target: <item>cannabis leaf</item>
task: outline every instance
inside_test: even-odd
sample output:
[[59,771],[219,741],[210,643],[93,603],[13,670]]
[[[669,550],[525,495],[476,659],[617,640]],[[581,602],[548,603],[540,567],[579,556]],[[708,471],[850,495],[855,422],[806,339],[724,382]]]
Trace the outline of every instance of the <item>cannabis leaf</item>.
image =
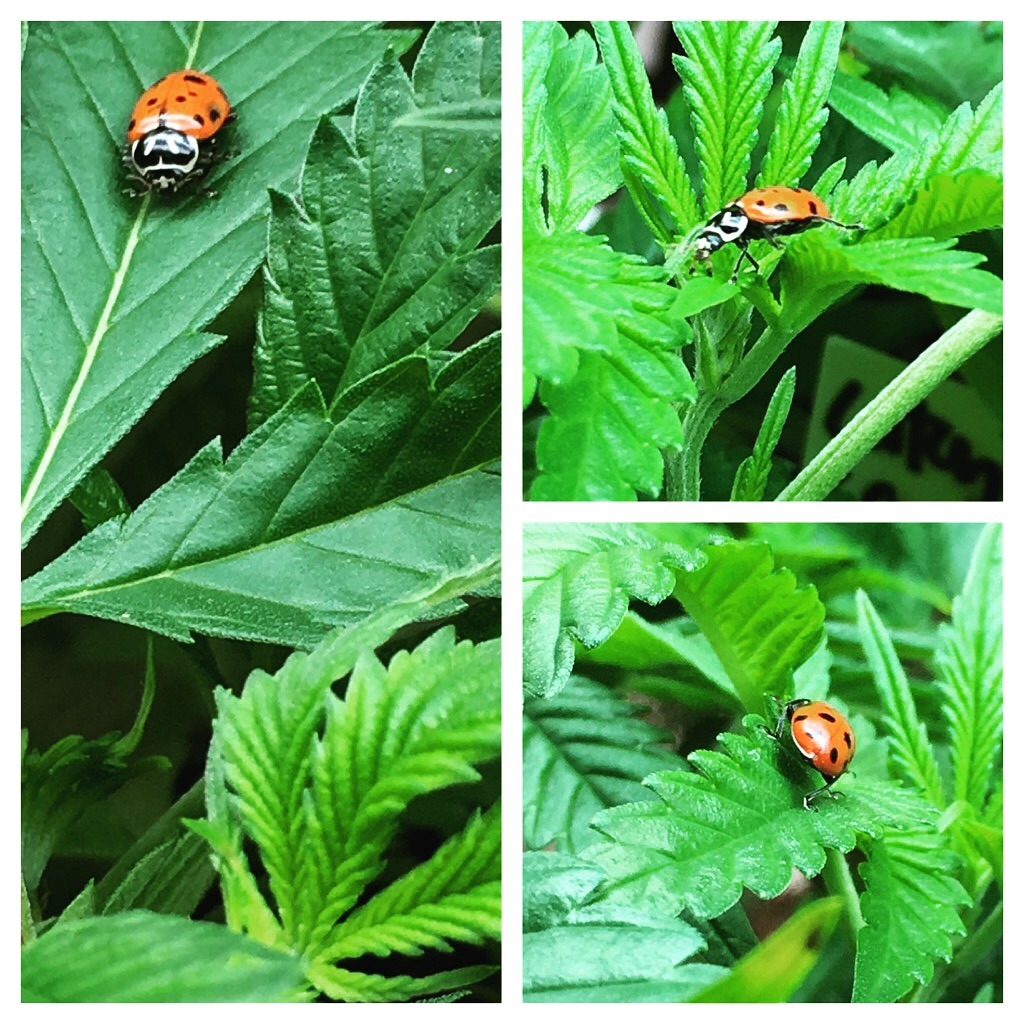
[[532,698],[525,700],[523,730],[523,784],[524,842],[529,849],[539,849],[556,842],[558,850],[572,854],[597,837],[589,828],[590,819],[601,809],[641,799],[646,793],[640,783],[649,773],[681,765],[680,758],[661,747],[670,737],[636,716],[638,708],[601,685],[575,675],[556,696],[549,699]]
[[622,905],[598,897],[596,891],[603,880],[602,872],[584,861],[558,854],[526,853],[524,860],[524,966],[524,997],[525,1001],[568,1002],[680,1002],[726,973],[723,968],[708,964],[682,964],[706,946],[697,930],[677,918]]
[[608,838],[583,851],[608,874],[608,897],[676,914],[685,907],[700,917],[716,917],[737,902],[745,885],[763,899],[777,896],[787,887],[794,867],[811,877],[823,870],[827,848],[851,851],[860,833],[880,837],[886,825],[931,824],[937,812],[915,794],[886,782],[845,778],[836,786],[837,800],[821,800],[807,811],[802,796],[820,784],[820,778],[767,733],[762,719],[751,714],[743,719],[748,735],[726,733],[719,737],[725,752],[698,751],[688,756],[696,771],[661,772],[644,781],[659,801],[616,807],[598,814],[592,824]]
[[[208,821],[192,823],[211,843],[221,875],[228,924],[270,945],[292,948],[306,959],[308,980],[334,999],[373,1001],[405,999],[460,987],[489,973],[489,968],[471,968],[422,977],[387,976],[343,963],[369,953],[415,955],[429,949],[447,950],[453,940],[477,944],[500,935],[498,811],[470,819],[462,834],[449,840],[431,857],[354,911],[357,901],[385,867],[385,853],[399,827],[400,815],[416,796],[479,778],[475,765],[496,757],[500,750],[500,661],[497,641],[456,643],[451,627],[436,632],[412,652],[399,652],[386,667],[371,652],[403,620],[417,613],[412,607],[383,615],[358,629],[339,633],[309,655],[295,654],[275,676],[254,672],[240,697],[218,690],[218,714],[207,773]],[[246,837],[254,842],[269,878],[271,903],[260,893],[242,846]],[[352,669],[344,700],[333,696],[331,684]]]
[[[244,23],[52,22],[31,25],[23,64],[23,294],[22,543],[26,543],[85,473],[131,428],[171,381],[221,339],[201,331],[250,278],[266,251],[267,186],[287,189],[296,179],[317,119],[351,100],[387,46],[403,53],[415,39],[413,31],[383,31],[368,23]],[[175,67],[201,67],[215,74],[241,115],[235,134],[240,156],[222,164],[209,180],[222,196],[214,203],[201,196],[133,199],[123,196],[118,158],[129,113],[140,92]]]

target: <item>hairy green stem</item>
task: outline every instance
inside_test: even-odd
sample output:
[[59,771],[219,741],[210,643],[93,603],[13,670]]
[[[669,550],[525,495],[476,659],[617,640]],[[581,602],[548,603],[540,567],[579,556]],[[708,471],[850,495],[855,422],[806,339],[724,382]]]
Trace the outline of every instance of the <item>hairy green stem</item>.
[[805,468],[778,496],[779,501],[819,501],[829,495],[867,453],[901,420],[942,382],[1002,330],[1002,317],[974,309],[944,334],[872,400]]

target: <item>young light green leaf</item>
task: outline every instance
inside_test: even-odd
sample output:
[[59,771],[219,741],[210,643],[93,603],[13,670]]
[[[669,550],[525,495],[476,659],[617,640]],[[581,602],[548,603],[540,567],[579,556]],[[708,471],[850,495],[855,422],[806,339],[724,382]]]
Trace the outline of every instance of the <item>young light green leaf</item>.
[[887,831],[882,839],[872,843],[860,871],[866,887],[861,903],[866,925],[858,932],[853,995],[854,1002],[894,1002],[909,991],[915,980],[925,984],[931,980],[935,959],[951,960],[952,954],[951,934],[965,934],[957,909],[971,900],[954,876],[958,861],[948,848],[946,838],[932,832],[906,830],[901,832]]
[[784,82],[781,101],[767,149],[756,183],[760,186],[783,185],[790,186],[798,184],[810,166],[811,160],[820,142],[820,133],[829,118],[825,105],[835,72],[844,26],[843,22],[812,22],[802,42],[794,69]]
[[494,344],[485,341],[455,358],[432,379],[424,356],[409,356],[344,393],[328,416],[313,383],[250,436],[223,462],[215,441],[125,521],[108,521],[23,585],[23,601],[29,620],[63,609],[131,623],[184,640],[192,630],[305,647],[314,646],[332,626],[357,622],[383,605],[424,597],[488,565],[497,573],[499,481],[492,473],[471,467],[496,456],[500,371]]
[[597,51],[592,37],[582,30],[570,39],[558,22],[524,22],[524,135],[523,150],[524,214],[524,236],[575,229],[592,206],[614,192],[622,181],[609,82],[605,67],[597,61]]
[[730,501],[758,501],[762,500],[772,466],[772,456],[779,441],[789,413],[795,388],[796,369],[792,366],[780,380],[774,391],[754,445],[753,453],[742,462],[736,471]]
[[[386,32],[366,23],[246,23],[54,22],[35,25],[25,53],[23,107],[23,301],[22,536],[24,545],[84,474],[124,435],[175,377],[221,340],[200,330],[232,299],[261,261],[266,242],[267,186],[287,188],[295,179],[316,119],[350,100],[388,45],[402,53],[416,38],[412,31]],[[173,68],[199,66],[215,73],[240,112],[239,157],[218,167],[208,180],[223,196],[216,204],[200,196],[130,199],[121,194],[122,173],[114,156],[124,144],[124,124],[141,91]],[[84,161],[82,152],[109,156]]]
[[475,814],[462,832],[450,838],[429,860],[411,870],[350,915],[335,929],[330,946],[323,952],[323,959],[336,960],[369,955],[386,956],[393,952],[415,957],[430,949],[451,952],[453,942],[479,944],[488,939],[501,939],[501,812],[497,803],[483,816]]
[[528,852],[524,859],[524,958],[523,969],[524,999],[528,1002],[681,1002],[722,975],[725,969],[707,964],[681,964],[706,946],[697,930],[675,918],[593,897],[603,875],[590,864],[564,855]]
[[673,352],[689,340],[689,330],[682,316],[672,308],[679,292],[669,286],[664,268],[649,266],[641,258],[613,251],[603,238],[574,231],[529,239],[524,243],[523,304],[524,364],[529,371],[556,384],[568,383],[578,367],[581,349],[617,353],[626,339],[632,339],[655,352]]
[[290,953],[268,948],[221,925],[139,911],[107,917],[96,917],[59,926],[22,949],[22,999],[26,1002],[139,1002],[168,1003],[293,1001],[304,986],[301,960]]
[[528,849],[540,849],[554,843],[561,852],[574,853],[598,836],[589,829],[589,821],[599,810],[645,797],[640,781],[652,772],[681,766],[680,758],[662,747],[669,735],[636,717],[639,706],[621,698],[599,684],[575,675],[558,695],[549,699],[532,698],[525,700],[523,726],[523,781],[524,843]]
[[668,124],[665,111],[656,109],[642,58],[628,23],[623,21],[595,21],[593,26],[612,88],[622,161],[626,170],[626,184],[653,234],[664,243],[685,232],[700,219],[696,199]]
[[776,22],[704,21],[675,23],[675,30],[685,50],[685,56],[673,58],[690,105],[695,144],[701,168],[704,212],[709,216],[746,191],[752,151],[757,140],[757,131],[765,100],[772,86],[772,72],[782,48],[781,39],[773,38]]
[[726,753],[698,751],[688,757],[697,771],[662,772],[645,780],[659,801],[620,806],[598,814],[592,824],[608,838],[586,848],[584,855],[598,864],[611,879],[606,888],[609,899],[641,903],[650,909],[677,915],[684,907],[701,917],[716,917],[735,904],[745,886],[764,899],[776,897],[790,884],[793,867],[811,878],[823,869],[827,847],[847,852],[855,846],[858,834],[881,835],[885,825],[934,824],[937,812],[919,797],[892,784],[845,776],[836,786],[837,800],[819,800],[810,811],[803,806],[803,796],[820,785],[821,778],[766,732],[762,718],[751,714],[744,719],[748,735],[726,733],[719,737]]
[[579,524],[551,525],[527,524],[524,529],[523,597],[524,634],[523,681],[528,694],[551,698],[565,686],[573,667],[575,640],[591,649],[606,640],[618,626],[626,612],[630,598],[635,598],[657,605],[669,595],[675,582],[674,567],[690,563],[687,554],[675,545],[662,543],[638,527],[623,524]]
[[[463,931],[474,921],[479,939],[491,933],[494,924],[493,865],[490,855],[474,860],[483,848],[442,847],[432,866],[386,890],[356,915],[351,930],[338,923],[385,866],[383,854],[396,833],[403,810],[415,796],[479,777],[474,764],[495,758],[500,750],[500,659],[497,641],[457,644],[450,626],[434,634],[411,653],[400,652],[386,668],[371,653],[377,637],[365,630],[341,636],[313,654],[293,656],[275,676],[254,672],[240,698],[219,690],[215,738],[226,784],[234,795],[227,809],[259,850],[281,922],[283,941],[318,966],[309,979],[339,992],[341,970],[333,961],[373,950],[411,951],[418,941],[409,933],[419,928],[419,948],[443,948],[445,936],[457,936],[458,906],[448,906],[448,924],[442,922],[439,895],[465,896]],[[359,641],[368,642],[355,667],[344,700],[332,696],[331,687]],[[225,816],[223,794],[212,786],[211,819],[215,824]],[[366,976],[369,999],[380,986],[401,980]],[[434,939],[424,934],[433,916]],[[229,914],[232,891],[224,890]]]
[[1002,531],[999,525],[988,525],[978,540],[962,591],[954,601],[952,622],[940,628],[941,642],[936,659],[943,696],[942,708],[950,729],[954,799],[967,801],[979,814],[990,789],[1001,741],[1003,717],[1002,694]]
[[919,719],[907,678],[883,623],[866,594],[860,590],[857,595],[858,621],[864,650],[870,664],[889,727],[890,749],[903,777],[911,780],[936,807],[945,806],[945,799],[934,754],[929,743],[926,726]]
[[798,588],[794,575],[787,569],[774,569],[771,547],[762,543],[728,541],[703,547],[704,560],[679,570],[673,594],[710,642],[728,674],[745,709],[762,709],[764,693],[783,696],[789,692],[791,673],[814,653],[824,637],[825,610],[814,587]]
[[427,344],[435,350],[450,345],[496,291],[500,274],[500,248],[478,246],[500,217],[500,148],[498,138],[395,126],[397,121],[421,102],[482,96],[485,90],[497,92],[497,23],[440,23],[431,30],[418,57],[413,86],[393,54],[377,67],[360,93],[350,137],[325,118],[315,134],[304,169],[299,199],[273,192],[269,250],[249,421],[256,426],[277,410],[310,379],[315,379],[328,404],[358,380]]

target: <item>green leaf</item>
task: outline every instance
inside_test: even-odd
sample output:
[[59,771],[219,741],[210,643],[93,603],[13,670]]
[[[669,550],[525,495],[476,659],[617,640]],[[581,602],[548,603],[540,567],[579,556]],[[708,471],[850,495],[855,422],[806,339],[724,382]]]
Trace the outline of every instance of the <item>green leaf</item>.
[[680,1002],[722,974],[722,969],[708,964],[680,964],[704,948],[705,942],[693,927],[675,918],[594,898],[594,893],[603,876],[584,861],[558,854],[526,853],[524,863],[523,999],[528,1002]]
[[946,113],[938,104],[928,102],[896,86],[888,93],[870,81],[839,72],[835,76],[829,96],[829,104],[843,117],[869,137],[896,153],[912,152],[932,140],[939,130]]
[[[410,31],[384,32],[367,23],[248,23],[52,22],[37,24],[29,38],[23,65],[23,291],[22,540],[24,545],[81,478],[131,428],[173,379],[221,340],[201,331],[250,278],[266,250],[267,187],[288,188],[295,181],[315,120],[351,100],[387,46],[402,53],[416,38]],[[121,194],[122,172],[116,160],[127,118],[141,91],[176,66],[211,69],[239,108],[240,125],[230,128],[241,155],[215,169],[209,180],[222,197],[214,203],[200,195],[130,199]],[[101,155],[100,159],[81,160],[84,152]]]
[[676,22],[673,27],[687,55],[672,57],[690,105],[695,144],[701,170],[704,212],[709,216],[747,190],[747,178],[764,104],[772,85],[772,73],[782,47],[781,39],[773,38],[776,22],[705,21],[701,22]]
[[956,174],[943,174],[932,177],[927,184],[896,217],[872,236],[877,239],[921,236],[942,239],[1003,226],[1003,187],[1001,178],[987,171],[967,170]]
[[812,22],[802,42],[794,70],[784,80],[781,101],[767,149],[756,183],[760,186],[784,185],[791,186],[798,184],[810,166],[812,158],[820,142],[820,133],[829,118],[825,105],[834,75],[844,28],[843,22]]
[[[205,829],[230,883],[224,890],[229,921],[249,919],[253,897],[230,859],[243,857],[240,832],[256,843],[281,924],[281,940],[313,963],[308,977],[336,998],[376,1000],[384,990],[411,994],[431,990],[429,978],[405,982],[338,969],[333,961],[372,952],[445,948],[447,938],[492,937],[496,927],[496,837],[471,822],[467,832],[475,841],[453,841],[421,867],[379,894],[346,922],[339,923],[385,866],[384,853],[397,831],[401,814],[416,796],[479,778],[475,764],[495,758],[500,751],[500,656],[497,642],[456,643],[452,627],[439,630],[412,652],[399,652],[386,667],[371,653],[389,627],[402,620],[392,617],[360,631],[339,634],[310,655],[294,654],[275,676],[252,673],[240,698],[219,689],[214,751],[216,776],[208,784],[211,829]],[[336,699],[330,688],[359,652],[344,700]]]
[[471,468],[497,455],[500,367],[494,338],[459,354],[432,379],[425,357],[412,355],[345,392],[328,416],[314,385],[309,385],[222,461],[218,442],[213,442],[124,522],[109,520],[23,585],[23,603],[28,620],[63,609],[133,624],[183,640],[192,630],[303,647],[314,646],[332,626],[357,622],[387,603],[420,597],[490,566],[492,579],[497,572],[499,483],[494,474]]
[[641,780],[652,772],[680,766],[679,758],[661,746],[671,737],[636,716],[641,708],[611,693],[606,687],[574,675],[557,696],[549,699],[534,698],[525,700],[523,726],[523,775],[524,845],[529,849],[540,849],[554,843],[561,852],[574,853],[597,837],[589,828],[589,820],[601,809],[644,798]]
[[737,469],[730,497],[732,501],[761,501],[772,467],[772,456],[779,441],[789,413],[795,388],[796,369],[792,366],[781,378],[771,398],[755,442],[752,455],[746,458]]
[[524,22],[523,119],[523,168],[524,236],[575,229],[592,206],[614,192],[621,182],[618,147],[611,105],[611,92],[605,67],[597,62],[596,46],[588,32],[580,31],[570,39],[558,22]]
[[702,547],[705,559],[678,572],[673,595],[695,621],[719,657],[746,710],[764,708],[763,694],[782,696],[789,692],[791,673],[814,653],[824,637],[825,610],[813,587],[798,589],[794,575],[787,569],[774,570],[771,547],[761,543],[727,541]]
[[788,247],[783,273],[784,304],[787,292],[795,294],[813,282],[819,289],[836,282],[880,284],[894,289],[922,294],[934,301],[970,309],[976,308],[996,314],[1002,313],[1002,280],[989,272],[975,269],[985,258],[977,254],[954,249],[957,239],[935,240],[928,238],[889,239],[846,245],[819,236],[815,239],[805,238],[795,239]]
[[1002,688],[1002,529],[994,524],[986,527],[976,545],[962,591],[954,601],[951,623],[940,627],[941,642],[936,657],[942,695],[942,708],[949,727],[953,773],[953,799],[965,801],[980,814],[991,786],[1001,744],[1003,715]]
[[136,911],[111,917],[90,918],[57,927],[22,949],[22,1000],[26,1002],[264,1002],[293,1000],[304,983],[300,960],[287,952],[272,950],[216,924]]
[[686,562],[687,554],[675,545],[663,544],[638,527],[625,524],[580,524],[550,525],[526,524],[524,530],[523,597],[523,676],[525,691],[536,696],[553,697],[566,685],[574,662],[574,640],[591,649],[608,639],[622,621],[632,597],[656,605],[668,597],[676,580],[672,569]]
[[838,897],[815,901],[800,908],[766,939],[736,963],[727,977],[715,983],[695,997],[691,1002],[732,1004],[788,1002],[821,956],[821,951],[839,920],[843,904]]
[[484,817],[476,813],[461,833],[449,839],[430,859],[410,871],[355,911],[335,929],[330,947],[323,954],[323,959],[353,959],[365,954],[386,956],[392,952],[414,957],[428,950],[452,951],[452,942],[476,944],[501,937],[501,805],[494,805]]
[[951,960],[952,954],[951,934],[966,934],[957,909],[971,900],[954,876],[957,860],[950,852],[943,837],[930,832],[905,831],[898,834],[888,831],[882,839],[871,844],[867,859],[859,868],[866,887],[861,903],[866,925],[858,932],[853,995],[854,1002],[893,1002],[908,992],[915,980],[927,985],[931,978],[935,959]]
[[323,119],[312,140],[298,199],[272,192],[272,218],[249,419],[254,426],[264,421],[313,378],[329,404],[353,383],[426,345],[443,350],[457,337],[499,287],[500,248],[478,246],[500,217],[500,149],[498,141],[439,129],[429,131],[398,127],[398,121],[421,103],[498,94],[496,23],[441,22],[425,39],[411,83],[393,54],[375,69],[360,94],[350,135]]
[[661,772],[644,780],[659,801],[620,806],[598,814],[592,824],[608,838],[585,849],[584,855],[604,869],[610,880],[606,888],[608,897],[676,915],[685,907],[699,917],[717,917],[739,900],[744,885],[764,900],[776,897],[789,885],[794,867],[812,878],[823,869],[827,848],[848,852],[856,846],[858,833],[879,837],[887,824],[898,827],[935,822],[936,812],[919,797],[890,783],[846,776],[836,785],[837,800],[820,800],[808,811],[802,797],[820,784],[820,777],[768,733],[760,716],[748,715],[744,720],[748,736],[726,733],[719,737],[726,753],[698,751],[688,756],[696,771]]
[[901,776],[913,782],[936,807],[944,807],[946,802],[933,749],[929,743],[927,728],[919,719],[906,675],[883,623],[866,594],[859,590],[856,599],[861,639],[889,727],[890,749]]
[[628,23],[620,21],[596,21],[593,25],[614,95],[614,111],[618,126],[618,136],[627,187],[653,234],[664,243],[687,230],[700,219],[696,200],[664,111],[656,109],[642,58]]

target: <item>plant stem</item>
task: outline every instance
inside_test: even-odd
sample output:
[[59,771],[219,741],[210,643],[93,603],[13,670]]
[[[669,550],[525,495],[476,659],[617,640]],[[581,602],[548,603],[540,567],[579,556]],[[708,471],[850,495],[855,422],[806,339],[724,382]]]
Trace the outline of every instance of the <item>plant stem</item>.
[[1003,934],[1003,904],[1001,900],[980,925],[971,929],[967,938],[955,953],[951,963],[937,962],[932,979],[928,985],[920,986],[914,994],[912,1002],[935,1002],[940,999],[952,977],[962,977],[969,973],[994,946]]
[[829,495],[867,453],[901,420],[942,382],[1002,330],[1002,317],[974,309],[947,331],[883,390],[843,428],[779,495],[777,501],[819,501]]
[[865,925],[860,906],[860,898],[853,881],[845,855],[834,849],[829,849],[825,866],[822,872],[829,894],[842,897],[844,905],[844,921],[852,942],[856,943],[857,932]]
[[670,501],[700,501],[700,467],[704,444],[711,429],[725,405],[718,402],[715,396],[709,393],[700,394],[684,415],[683,424],[684,448],[673,461],[671,467],[666,466],[666,479],[665,498]]

